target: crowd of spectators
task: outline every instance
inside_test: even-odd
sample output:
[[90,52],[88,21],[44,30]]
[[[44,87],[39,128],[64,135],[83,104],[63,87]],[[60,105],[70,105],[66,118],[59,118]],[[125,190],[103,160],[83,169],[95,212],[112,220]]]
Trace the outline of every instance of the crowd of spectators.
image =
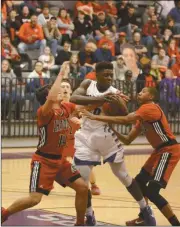
[[[151,86],[159,88],[159,102],[166,115],[180,111],[180,0],[171,1],[171,5],[166,1],[155,1],[150,5],[146,4],[145,8],[139,7],[134,3],[137,1],[129,1],[123,0],[117,1],[113,0],[101,1],[94,0],[88,1],[76,1],[73,10],[64,7],[62,2],[62,7],[57,9],[57,13],[51,12],[50,1],[22,0],[23,1],[3,0],[1,10],[2,19],[1,23],[2,29],[2,50],[1,54],[2,62],[2,81],[1,86],[2,118],[6,119],[8,114],[9,102],[16,103],[15,119],[20,119],[20,112],[26,100],[30,100],[33,105],[32,115],[35,119],[38,104],[35,98],[35,90],[39,87],[55,80],[62,64],[67,64],[69,67],[68,79],[81,80],[88,78],[93,80],[97,79],[94,71],[96,63],[103,61],[111,61],[114,67],[114,75],[115,85],[131,98],[131,104],[135,101],[137,93],[145,86]],[[39,49],[39,53],[34,64],[34,60],[28,52]],[[23,77],[23,73],[26,69],[29,73],[26,80]],[[25,87],[24,91],[21,86]]]

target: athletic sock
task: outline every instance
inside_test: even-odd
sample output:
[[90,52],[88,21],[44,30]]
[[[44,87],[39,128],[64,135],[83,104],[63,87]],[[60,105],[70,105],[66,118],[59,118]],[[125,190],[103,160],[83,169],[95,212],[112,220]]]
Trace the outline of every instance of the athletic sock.
[[145,209],[143,208],[147,207],[147,203],[145,199],[144,198],[139,201],[137,201],[140,207],[140,209]]
[[162,214],[166,217],[172,226],[180,226],[180,223],[176,216],[173,212],[172,209],[168,203],[161,209]]
[[86,212],[86,215],[92,215],[93,213],[92,205],[91,201],[92,197],[90,189],[88,191],[88,200]]

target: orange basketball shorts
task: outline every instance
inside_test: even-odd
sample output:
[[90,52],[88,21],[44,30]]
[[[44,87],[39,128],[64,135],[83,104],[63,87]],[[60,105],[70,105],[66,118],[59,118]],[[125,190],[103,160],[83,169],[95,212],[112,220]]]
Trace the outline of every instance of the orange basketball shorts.
[[32,192],[38,192],[43,194],[48,195],[53,188],[54,181],[65,187],[66,186],[73,182],[77,179],[81,177],[79,173],[75,168],[75,167],[71,165],[68,161],[56,160],[49,159],[36,154],[34,154],[32,158],[31,165],[31,173],[29,191]]
[[151,178],[151,180],[158,182],[162,187],[163,188],[165,188],[168,182],[173,171],[177,164],[180,159],[180,144],[174,144],[176,145],[168,146],[163,148],[158,151],[154,151],[146,162],[142,169],[144,169],[150,174]]

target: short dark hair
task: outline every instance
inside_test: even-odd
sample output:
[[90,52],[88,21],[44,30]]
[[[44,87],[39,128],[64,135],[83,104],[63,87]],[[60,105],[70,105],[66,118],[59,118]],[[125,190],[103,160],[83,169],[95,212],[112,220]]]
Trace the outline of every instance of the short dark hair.
[[110,62],[106,62],[105,61],[97,63],[95,69],[96,73],[102,72],[104,70],[108,69],[113,70],[113,64]]
[[56,20],[58,19],[54,16],[53,15],[50,19],[50,21],[52,20]]
[[153,97],[153,101],[157,101],[159,96],[157,89],[154,87],[147,87],[147,88],[149,92]]
[[46,85],[45,85],[41,87],[36,90],[36,97],[37,101],[41,104],[39,105],[44,105],[46,101],[46,97],[48,96],[49,92],[50,88],[51,90],[52,85],[48,84]]
[[71,87],[71,81],[69,79],[65,78],[66,79],[62,79],[61,83],[65,82],[66,83],[70,84]]

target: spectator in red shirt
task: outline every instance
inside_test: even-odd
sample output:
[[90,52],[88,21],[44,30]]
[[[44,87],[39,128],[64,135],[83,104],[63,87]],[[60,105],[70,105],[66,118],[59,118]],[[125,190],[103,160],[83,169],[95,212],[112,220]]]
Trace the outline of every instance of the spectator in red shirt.
[[173,72],[174,75],[180,78],[180,54],[177,58],[176,62],[171,68]]
[[116,24],[117,14],[117,9],[115,5],[113,0],[109,0],[103,5],[103,9],[105,13],[109,16],[113,24]]
[[177,56],[180,55],[177,44],[176,45],[176,41],[175,39],[171,39],[169,43],[168,49],[167,52],[170,58],[170,67],[172,67],[176,62]]
[[96,16],[98,12],[102,11],[102,6],[99,2],[98,0],[92,0],[91,4],[92,3],[93,10],[93,14]]
[[154,37],[155,39],[159,32],[159,26],[157,21],[157,17],[156,15],[152,15],[151,20],[143,26],[143,30],[142,31],[143,36],[142,40],[144,44],[147,48],[148,49],[148,53],[147,53],[149,57],[151,57],[154,44],[155,44],[155,42]]
[[20,53],[24,53],[28,50],[39,49],[40,47],[40,54],[43,54],[43,51],[46,45],[46,41],[44,38],[44,36],[43,31],[41,26],[37,24],[37,17],[36,15],[32,15],[31,18],[31,22],[29,23],[24,23],[21,27],[19,31],[19,37],[21,41],[22,42],[18,45],[18,49]]
[[101,48],[104,42],[107,42],[109,47],[110,52],[111,50],[112,56],[115,56],[115,45],[113,41],[111,40],[112,38],[112,33],[108,30],[106,31],[105,32],[104,38],[103,36],[102,39],[99,40],[98,44],[98,48]]
[[79,1],[77,1],[75,5],[75,18],[77,15],[79,10],[84,12],[85,14],[86,15],[92,19],[93,15],[93,7],[91,1],[83,0]]

